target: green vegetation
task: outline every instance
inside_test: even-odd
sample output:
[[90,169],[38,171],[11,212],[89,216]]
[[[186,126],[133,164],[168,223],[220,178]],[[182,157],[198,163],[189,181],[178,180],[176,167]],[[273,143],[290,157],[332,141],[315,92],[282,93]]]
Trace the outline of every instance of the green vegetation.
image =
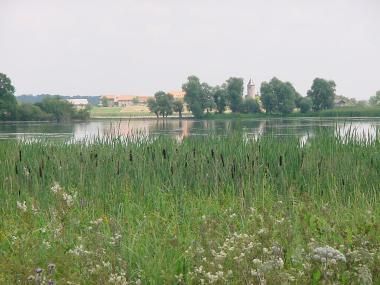
[[376,139],[356,140],[353,132],[338,138],[332,133],[318,133],[303,146],[296,137],[265,137],[249,140],[239,134],[222,137],[189,137],[182,142],[166,137],[152,138],[135,135],[125,139],[119,138],[72,143],[0,141],[0,284],[47,284],[48,279],[60,284],[128,284],[179,284],[297,284],[380,284],[380,205],[379,201],[380,149],[379,133]]
[[5,74],[0,73],[0,120],[9,121],[30,121],[34,120],[41,121],[41,120],[52,121],[85,120],[89,118],[89,109],[76,110],[74,106],[66,101],[61,99],[57,96],[48,96],[43,99],[42,102],[33,104],[24,103],[20,104],[18,103],[14,94],[15,89],[10,80]]
[[370,97],[369,101],[370,105],[375,106],[380,106],[380,90],[378,91],[377,91],[375,95]]

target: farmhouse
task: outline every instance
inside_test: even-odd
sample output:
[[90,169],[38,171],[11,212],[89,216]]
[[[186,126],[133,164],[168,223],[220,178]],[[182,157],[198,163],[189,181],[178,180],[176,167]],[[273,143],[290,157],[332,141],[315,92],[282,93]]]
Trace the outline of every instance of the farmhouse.
[[86,99],[67,99],[66,101],[75,106],[76,109],[85,109],[89,104],[88,100]]
[[184,101],[184,98],[186,93],[184,91],[180,90],[181,91],[169,91],[168,94],[173,96],[173,98],[181,101]]
[[152,98],[149,96],[143,96],[123,95],[104,95],[100,97],[103,104],[104,106],[105,102],[107,106],[114,107],[125,107],[133,105],[146,105],[149,98]]

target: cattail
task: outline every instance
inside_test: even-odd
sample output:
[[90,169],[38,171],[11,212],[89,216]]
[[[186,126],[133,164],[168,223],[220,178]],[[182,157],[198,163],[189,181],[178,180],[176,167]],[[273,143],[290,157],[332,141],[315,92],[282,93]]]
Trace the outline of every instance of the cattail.
[[21,163],[22,159],[22,153],[20,149],[19,151],[19,160]]
[[129,161],[132,162],[133,161],[133,157],[132,150],[130,150],[129,155]]
[[171,172],[171,176],[172,175],[174,174],[174,170],[172,165],[170,168]]
[[120,175],[120,163],[118,159],[117,164],[117,175]]
[[215,157],[215,154],[213,149],[211,149],[211,156],[214,160]]
[[162,152],[163,158],[166,159],[167,158],[167,154],[166,149],[163,149]]
[[225,165],[223,156],[221,153],[220,157],[221,157],[222,166],[224,167]]
[[281,156],[280,154],[279,161],[279,166],[282,166],[283,160],[282,154]]
[[193,157],[195,158],[196,153],[196,149],[194,148],[193,148]]
[[18,175],[18,168],[16,163],[15,166],[15,174]]

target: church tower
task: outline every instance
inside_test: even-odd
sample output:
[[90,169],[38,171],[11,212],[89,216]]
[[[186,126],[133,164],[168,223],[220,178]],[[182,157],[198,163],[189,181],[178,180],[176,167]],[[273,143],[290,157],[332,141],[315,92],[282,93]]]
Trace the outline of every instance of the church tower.
[[253,81],[251,77],[247,85],[247,93],[246,98],[250,98],[255,99],[257,94],[255,84],[254,85]]

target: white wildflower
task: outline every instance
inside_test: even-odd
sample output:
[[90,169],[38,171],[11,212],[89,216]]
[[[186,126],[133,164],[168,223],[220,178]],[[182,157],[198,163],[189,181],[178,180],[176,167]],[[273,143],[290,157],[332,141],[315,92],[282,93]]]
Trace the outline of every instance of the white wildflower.
[[18,201],[17,202],[17,208],[23,212],[26,212],[27,210],[27,208],[26,201],[23,201],[22,203]]

